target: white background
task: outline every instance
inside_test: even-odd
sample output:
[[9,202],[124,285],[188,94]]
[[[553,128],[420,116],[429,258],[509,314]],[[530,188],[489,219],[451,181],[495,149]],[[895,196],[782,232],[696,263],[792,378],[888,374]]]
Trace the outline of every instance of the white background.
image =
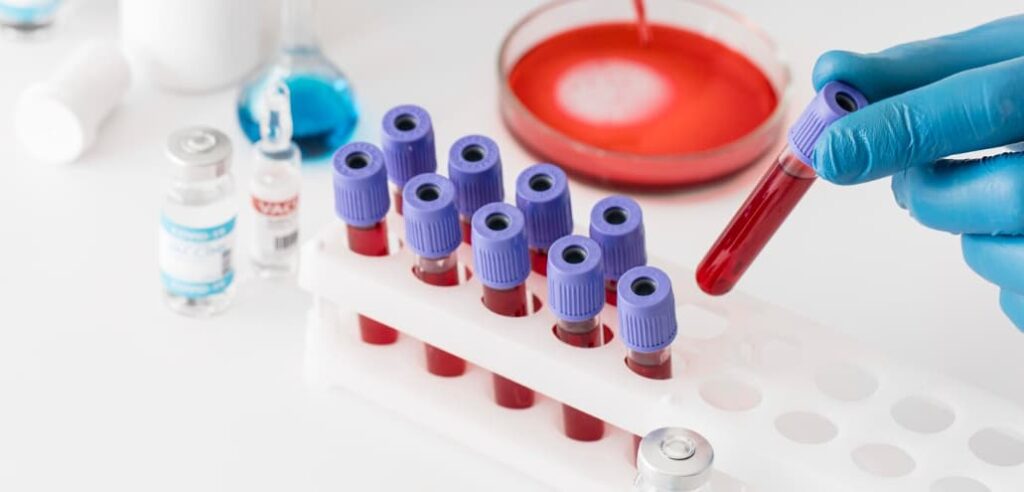
[[[198,321],[175,316],[161,305],[155,258],[155,230],[166,165],[162,152],[166,136],[177,127],[203,122],[226,130],[237,143],[236,173],[243,190],[251,171],[234,115],[234,89],[194,97],[161,93],[142,81],[135,84],[89,154],[71,166],[36,164],[16,146],[9,116],[17,92],[42,77],[79,41],[116,36],[115,4],[110,0],[81,1],[72,6],[50,42],[24,44],[0,40],[0,147],[2,240],[0,244],[0,490],[536,490],[537,484],[349,395],[319,395],[302,386],[303,316],[310,299],[292,286],[243,281],[234,309],[216,320]],[[903,358],[983,387],[1024,407],[1024,337],[998,312],[997,289],[974,276],[962,262],[957,238],[921,228],[892,203],[887,181],[854,188],[839,188],[823,183],[813,189],[744,280],[741,288]],[[432,110],[441,152],[458,136],[471,132],[490,134],[502,144],[508,177],[533,161],[509,137],[496,114],[496,58],[499,41],[510,26],[539,1],[415,0],[322,1],[318,23],[327,53],[354,79],[364,114],[357,138],[375,140],[380,116],[393,104],[416,102]],[[816,55],[829,48],[875,51],[902,41],[949,32],[1012,13],[1021,6],[1009,1],[864,0],[860,1],[731,0],[727,2],[773,34],[792,63],[795,101],[799,106],[811,96],[809,73]],[[694,267],[759,175],[761,166],[728,182],[694,190],[644,197],[651,251]],[[303,227],[308,232],[332,220],[328,167],[304,168]],[[576,185],[573,196],[579,218],[607,191]]]

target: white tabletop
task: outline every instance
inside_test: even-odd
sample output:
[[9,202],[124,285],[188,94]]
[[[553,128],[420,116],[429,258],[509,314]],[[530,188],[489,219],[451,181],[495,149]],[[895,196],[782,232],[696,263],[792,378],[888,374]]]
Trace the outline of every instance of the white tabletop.
[[[324,395],[308,391],[302,381],[303,317],[310,298],[292,286],[243,280],[236,305],[225,315],[205,322],[182,318],[162,307],[156,270],[155,227],[164,174],[163,142],[171,130],[192,123],[213,124],[243,143],[235,118],[233,89],[200,96],[170,95],[139,81],[106,126],[93,150],[73,165],[55,166],[32,162],[14,141],[10,117],[0,117],[0,162],[6,187],[0,199],[5,232],[0,250],[0,446],[0,490],[538,490],[538,484],[348,394]],[[972,274],[962,261],[957,238],[921,228],[893,203],[886,181],[852,188],[817,185],[747,275],[741,288],[905,359],[967,381],[1024,406],[1024,337],[998,312],[997,289]],[[511,139],[497,117],[495,59],[499,41],[511,24],[539,1],[393,0],[358,3],[323,0],[319,26],[328,53],[353,78],[365,114],[357,138],[376,141],[377,120],[392,105],[411,101],[432,109],[440,149],[467,132],[483,132],[500,141],[509,176],[533,161]],[[957,2],[866,0],[858,2],[727,1],[773,34],[792,63],[796,104],[811,97],[809,75],[815,56],[825,49],[877,50],[901,41],[952,31],[1015,12],[1016,2],[988,0]],[[694,267],[760,174],[754,169],[730,181],[705,188],[643,197],[651,251]],[[0,42],[0,115],[9,115],[16,94],[86,38],[115,36],[116,17],[112,0],[79,0],[50,41],[39,43]],[[303,227],[309,232],[332,219],[328,167],[304,168]],[[573,199],[579,214],[608,191],[576,184]],[[242,158],[236,161],[238,183],[246,184],[250,170]]]

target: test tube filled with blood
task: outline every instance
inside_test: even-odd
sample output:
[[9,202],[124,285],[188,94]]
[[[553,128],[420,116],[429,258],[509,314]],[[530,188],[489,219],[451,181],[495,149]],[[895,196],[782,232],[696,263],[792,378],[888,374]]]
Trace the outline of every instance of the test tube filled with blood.
[[[580,236],[566,236],[552,243],[548,257],[548,280],[549,306],[557,319],[554,331],[557,338],[570,345],[582,348],[600,347],[604,342],[604,330],[600,318],[600,314],[605,304],[605,276],[603,272],[603,249],[592,239]],[[599,441],[604,435],[604,421],[563,403],[563,415],[564,431],[567,437],[581,441]]]
[[[461,233],[454,203],[455,189],[449,180],[437,174],[429,173],[415,176],[407,182],[404,191],[406,243],[415,254],[416,260],[412,270],[417,278],[430,285],[442,287],[459,285],[458,263],[456,251],[461,241]],[[467,367],[464,360],[439,348],[425,344],[427,368],[431,374],[447,377],[453,377],[463,375]]]
[[654,267],[643,266],[630,269],[620,279],[618,285],[618,301],[619,333],[623,343],[628,349],[626,363],[629,368],[639,375],[652,379],[669,379],[672,374],[672,366],[670,346],[677,334],[677,325],[674,294],[670,280],[664,272]]
[[501,160],[498,146],[494,141],[484,136],[472,135],[461,138],[454,143],[449,153],[448,172],[449,177],[456,189],[456,202],[464,242],[470,244],[472,240],[472,220],[475,212],[486,204],[504,201],[504,191]]
[[605,283],[606,301],[614,306],[617,301],[617,283],[622,274],[634,267],[646,265],[647,261],[644,226],[641,207],[633,199],[623,196],[611,196],[599,201],[591,211],[590,226],[590,237],[596,241],[601,248],[602,252]]
[[[332,179],[333,183],[336,215],[345,222],[349,249],[358,254],[371,257],[386,256],[389,252],[387,225],[385,219],[390,205],[387,180],[383,153],[371,143],[356,142],[344,146],[335,153],[332,160],[333,172]],[[360,335],[364,342],[377,345],[393,344],[398,338],[398,331],[364,315],[358,315]]]
[[815,144],[828,126],[845,115],[867,106],[868,100],[852,86],[839,82],[830,82],[824,86],[789,130],[787,147],[776,159],[699,265],[696,276],[700,288],[710,295],[723,295],[731,290],[814,182],[817,176],[811,166]]
[[526,221],[526,232],[533,270],[539,274],[546,275],[548,249],[554,241],[572,233],[573,225],[568,180],[564,172],[557,166],[550,164],[537,164],[526,169],[518,176],[516,184],[516,205],[523,211]]
[[403,215],[403,191],[407,182],[415,176],[425,173],[435,173],[437,169],[435,142],[431,119],[426,109],[413,105],[403,105],[394,108],[387,112],[382,121],[382,134],[381,141],[386,167],[396,211],[399,215]]
[[[490,203],[478,209],[472,219],[472,238],[475,272],[477,277],[483,285],[483,302],[486,307],[498,315],[513,317],[526,316],[528,311],[528,295],[525,284],[530,272],[530,263],[525,230],[525,220],[521,211],[515,207],[502,203]],[[493,374],[494,401],[500,406],[512,409],[522,409],[532,407],[535,397],[532,390],[498,374]]]

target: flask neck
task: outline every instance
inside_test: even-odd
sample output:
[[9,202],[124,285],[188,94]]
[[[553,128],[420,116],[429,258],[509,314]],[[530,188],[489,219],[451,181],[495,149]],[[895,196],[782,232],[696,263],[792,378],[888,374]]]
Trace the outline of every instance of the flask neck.
[[318,49],[319,45],[316,35],[315,24],[315,13],[314,0],[284,0],[282,4],[282,44],[285,50],[301,50]]

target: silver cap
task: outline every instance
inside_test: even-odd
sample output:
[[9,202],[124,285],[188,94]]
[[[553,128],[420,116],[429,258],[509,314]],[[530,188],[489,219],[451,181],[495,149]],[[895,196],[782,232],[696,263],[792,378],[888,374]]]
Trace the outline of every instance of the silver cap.
[[169,158],[173,164],[173,173],[176,178],[191,181],[211,179],[224,175],[229,171],[231,165],[232,145],[227,135],[217,129],[206,127],[198,126],[185,128],[175,132],[169,137],[167,152]]
[[691,430],[680,428],[661,428],[648,433],[640,443],[637,460],[639,480],[659,491],[671,492],[693,491],[705,485],[711,477],[714,454],[710,443],[701,435]]

